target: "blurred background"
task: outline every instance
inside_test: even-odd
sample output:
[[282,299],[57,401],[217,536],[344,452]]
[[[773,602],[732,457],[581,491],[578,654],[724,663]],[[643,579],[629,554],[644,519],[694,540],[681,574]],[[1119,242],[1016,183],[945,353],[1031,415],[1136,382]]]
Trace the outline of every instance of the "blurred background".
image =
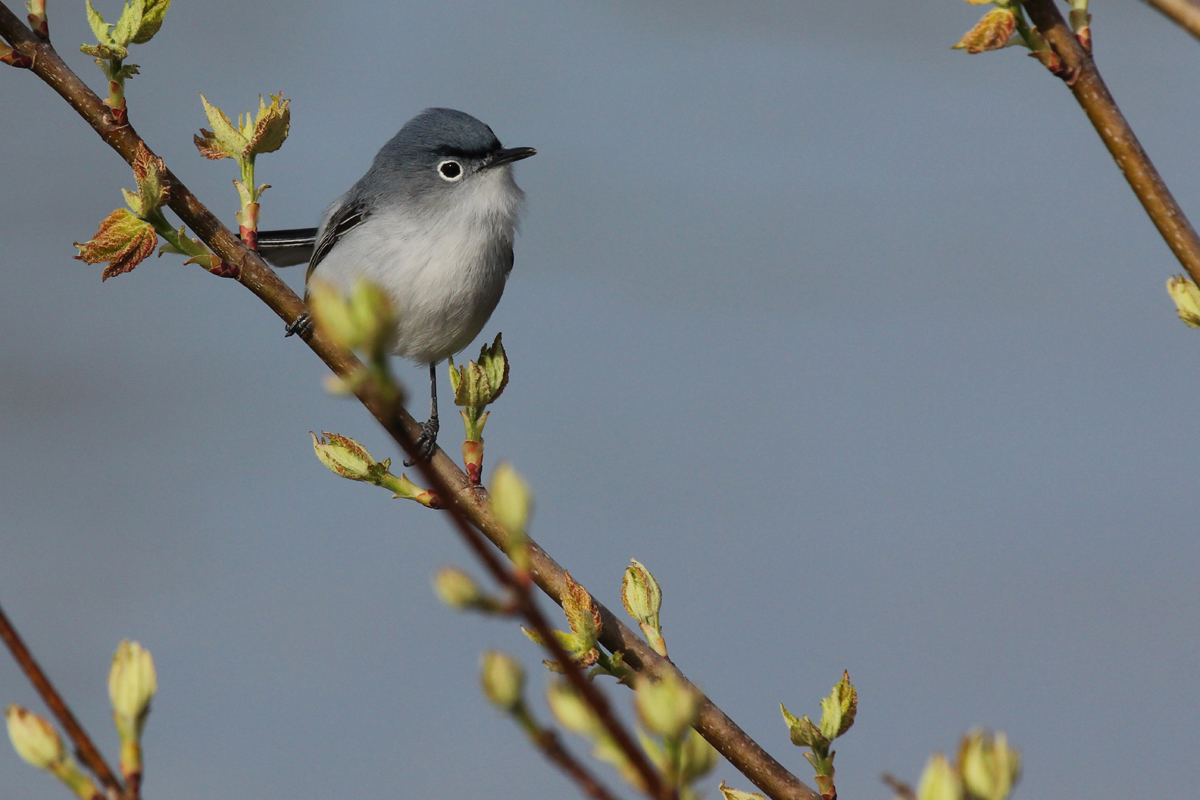
[[[236,165],[202,160],[190,139],[205,122],[199,92],[232,114],[281,89],[292,102],[292,135],[280,152],[259,158],[264,228],[312,225],[406,120],[429,105],[459,107],[487,121],[505,144],[540,150],[515,170],[529,201],[508,291],[480,341],[503,331],[513,380],[488,421],[486,467],[511,460],[537,491],[534,537],[611,608],[630,556],[649,566],[664,586],[663,626],[673,659],[713,700],[806,782],[812,771],[788,741],[777,703],[809,715],[846,668],[861,693],[858,723],[836,747],[840,796],[887,799],[883,770],[914,782],[928,757],[979,724],[1004,730],[1026,756],[1019,797],[1188,796],[1200,781],[1195,718],[1200,710],[1196,386],[1200,335],[1179,323],[1163,284],[1177,266],[1067,90],[1019,48],[972,57],[949,49],[985,10],[962,3],[690,2],[179,2],[154,40],[131,54],[143,71],[127,85],[132,124],[198,196],[234,226]],[[129,168],[46,86],[26,72],[1,71],[5,129],[0,160],[0,432],[0,601],[99,744],[116,756],[105,687],[109,659],[120,638],[136,638],[154,652],[161,687],[146,731],[146,795],[153,798],[438,797],[570,797],[576,793],[478,693],[478,653],[500,647],[525,660],[543,719],[541,655],[511,623],[452,613],[435,601],[429,577],[443,563],[478,569],[438,514],[333,476],[313,457],[308,431],[340,431],[389,456],[389,440],[360,406],[324,393],[325,367],[249,292],[169,256],[107,282],[72,255],[134,182]],[[1108,84],[1185,210],[1200,212],[1194,138],[1200,126],[1200,45],[1144,4],[1095,3],[1095,53]],[[64,57],[98,91],[104,79],[77,45],[90,39],[81,2],[51,3],[50,31]],[[5,800],[67,796],[0,746],[0,783]],[[0,700],[45,710],[11,661],[0,657]],[[456,451],[460,432],[442,372],[443,445]],[[724,763],[711,780],[744,789],[752,786]],[[424,370],[402,364],[398,373],[422,395]]]

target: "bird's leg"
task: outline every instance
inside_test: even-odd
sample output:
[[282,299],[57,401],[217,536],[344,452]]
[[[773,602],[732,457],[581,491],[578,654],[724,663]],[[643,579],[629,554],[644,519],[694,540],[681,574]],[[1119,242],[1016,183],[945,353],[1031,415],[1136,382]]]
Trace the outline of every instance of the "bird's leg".
[[313,321],[308,311],[304,311],[285,327],[285,338],[298,334],[304,339],[307,340],[313,329]]
[[[437,439],[439,428],[436,371],[436,363],[429,363],[431,391],[431,413],[429,418],[422,426],[422,432],[416,443],[422,458],[427,461],[431,459],[437,448]],[[405,466],[412,466],[416,461],[405,461]]]

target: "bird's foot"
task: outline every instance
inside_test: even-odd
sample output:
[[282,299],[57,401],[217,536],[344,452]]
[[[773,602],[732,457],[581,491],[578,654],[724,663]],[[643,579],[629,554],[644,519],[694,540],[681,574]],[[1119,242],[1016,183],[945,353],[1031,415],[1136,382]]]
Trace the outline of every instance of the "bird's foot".
[[285,327],[285,338],[298,334],[303,339],[307,340],[313,331],[313,321],[309,312],[305,311],[298,316],[289,324]]
[[[438,417],[432,417],[422,424],[422,432],[416,443],[416,448],[420,455],[420,459],[427,462],[431,460],[437,449],[437,438],[440,427]],[[416,459],[404,461],[404,466],[411,467],[416,463]]]

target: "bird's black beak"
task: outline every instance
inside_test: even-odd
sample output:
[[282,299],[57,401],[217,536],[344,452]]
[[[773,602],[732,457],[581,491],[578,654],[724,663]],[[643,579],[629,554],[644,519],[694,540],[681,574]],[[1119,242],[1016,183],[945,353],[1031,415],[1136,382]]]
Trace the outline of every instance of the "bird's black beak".
[[536,149],[529,147],[518,147],[514,148],[504,148],[493,152],[483,169],[489,169],[493,167],[518,161],[532,156],[537,153]]

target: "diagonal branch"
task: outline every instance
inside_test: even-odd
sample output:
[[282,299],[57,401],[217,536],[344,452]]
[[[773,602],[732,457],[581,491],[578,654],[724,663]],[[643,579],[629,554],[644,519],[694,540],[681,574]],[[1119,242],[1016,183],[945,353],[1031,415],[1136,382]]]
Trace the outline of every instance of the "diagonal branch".
[[542,752],[544,756],[574,780],[584,795],[595,800],[620,800],[605,785],[601,783],[568,751],[563,747],[558,737],[553,730],[542,730],[530,738]]
[[1154,8],[1200,40],[1200,4],[1192,0],[1142,0],[1148,5]]
[[[235,271],[237,280],[289,324],[304,310],[304,304],[261,258],[242,244],[169,170],[170,207],[188,227]],[[0,2],[0,35],[32,62],[31,71],[47,83],[91,125],[101,137],[131,165],[140,139],[130,124],[117,125],[105,105],[62,60],[50,45],[38,39]],[[704,695],[695,728],[743,775],[774,800],[817,800],[818,794],[782,766]],[[470,485],[468,478],[440,449],[431,462],[417,461],[427,482],[447,503],[447,511],[484,562],[484,552],[499,565],[495,553],[481,543],[476,530],[500,550],[506,552],[510,536],[491,513],[486,491]],[[626,665],[655,677],[670,673],[691,685],[672,663],[660,656],[599,601],[595,602],[602,619],[601,643],[612,652],[624,651]],[[410,456],[422,428],[406,411],[365,386],[356,393],[360,401]],[[564,569],[531,539],[530,569],[534,582],[559,605],[567,582]],[[358,359],[317,332],[307,343],[335,374],[346,377],[362,367]],[[590,705],[594,687],[586,680],[581,690]],[[562,664],[565,653],[555,654]]]
[[1066,82],[1158,230],[1176,257],[1194,281],[1200,282],[1200,238],[1167,187],[1108,90],[1091,56],[1084,49],[1066,23],[1052,0],[1026,0],[1024,6],[1037,28],[1065,63]]
[[2,609],[0,607],[0,636],[12,654],[13,658],[25,673],[36,690],[72,740],[80,757],[92,772],[98,777],[109,793],[121,798],[127,797],[123,787],[99,751],[41,668]]

